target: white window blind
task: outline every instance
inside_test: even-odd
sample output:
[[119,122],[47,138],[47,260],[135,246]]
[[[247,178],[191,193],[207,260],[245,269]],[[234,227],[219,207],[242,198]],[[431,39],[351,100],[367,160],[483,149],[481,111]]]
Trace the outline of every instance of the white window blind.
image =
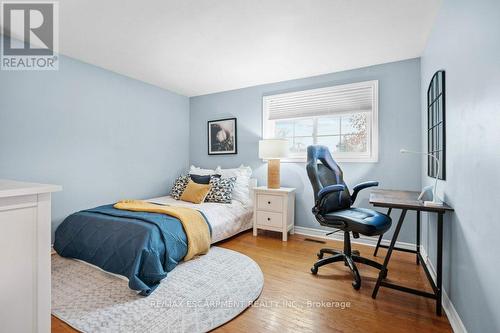
[[305,161],[305,151],[308,144],[327,144],[335,158],[340,161],[350,161],[373,162],[378,160],[378,81],[362,82],[267,96],[263,96],[263,138],[281,137],[288,139],[290,143],[291,161]]
[[354,111],[359,112],[372,112],[374,89],[373,85],[367,83],[360,86],[347,85],[330,87],[276,95],[270,96],[265,96],[268,113],[268,120],[295,118],[347,113]]

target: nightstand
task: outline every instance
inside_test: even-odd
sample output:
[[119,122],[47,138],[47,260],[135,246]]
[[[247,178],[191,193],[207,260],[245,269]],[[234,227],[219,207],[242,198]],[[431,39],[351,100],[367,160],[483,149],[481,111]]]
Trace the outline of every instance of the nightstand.
[[254,212],[253,235],[257,236],[258,229],[268,230],[282,232],[282,240],[287,242],[287,234],[289,230],[292,235],[294,232],[294,219],[295,197],[295,188],[288,188],[270,189],[265,186],[254,187]]

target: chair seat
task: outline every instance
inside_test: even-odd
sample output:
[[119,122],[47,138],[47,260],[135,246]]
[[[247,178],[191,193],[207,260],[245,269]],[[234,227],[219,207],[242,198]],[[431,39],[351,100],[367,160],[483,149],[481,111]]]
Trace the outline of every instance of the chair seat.
[[373,236],[382,234],[390,228],[392,221],[390,217],[384,214],[371,209],[359,208],[349,208],[328,213],[323,215],[328,225],[328,222],[332,222],[332,227],[335,222],[343,221],[348,225],[344,229],[348,231],[356,232],[368,236]]

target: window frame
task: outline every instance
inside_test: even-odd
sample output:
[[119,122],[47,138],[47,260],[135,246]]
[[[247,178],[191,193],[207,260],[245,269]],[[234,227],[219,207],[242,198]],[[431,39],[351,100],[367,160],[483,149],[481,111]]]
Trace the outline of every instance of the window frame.
[[[265,139],[275,138],[275,128],[274,124],[276,120],[268,120],[269,114],[268,102],[272,97],[287,95],[292,98],[298,94],[302,94],[308,90],[312,93],[341,91],[347,89],[355,89],[372,88],[372,108],[371,112],[356,111],[338,112],[327,115],[283,118],[287,120],[304,119],[313,119],[313,130],[312,137],[314,142],[317,137],[317,119],[323,117],[349,115],[363,113],[367,113],[367,141],[368,153],[354,153],[338,152],[332,153],[333,158],[339,162],[347,162],[374,163],[378,162],[379,142],[378,119],[378,80],[367,81],[348,84],[331,86],[323,88],[302,90],[289,93],[269,95],[264,95],[262,99],[262,137]],[[306,162],[307,158],[306,154],[303,156],[292,156],[281,159],[282,162],[301,163]],[[323,136],[335,136],[333,135],[320,135]],[[296,136],[300,138],[306,136]]]

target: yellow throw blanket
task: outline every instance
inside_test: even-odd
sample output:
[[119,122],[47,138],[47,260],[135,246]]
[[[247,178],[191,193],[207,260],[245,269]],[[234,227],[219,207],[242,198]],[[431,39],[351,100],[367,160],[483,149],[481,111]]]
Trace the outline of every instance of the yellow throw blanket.
[[188,244],[188,250],[183,261],[191,260],[194,256],[207,253],[210,247],[211,239],[209,228],[207,223],[201,213],[194,209],[186,207],[166,206],[154,204],[139,200],[124,200],[115,204],[113,208],[139,212],[147,212],[165,214],[179,219],[187,236]]

